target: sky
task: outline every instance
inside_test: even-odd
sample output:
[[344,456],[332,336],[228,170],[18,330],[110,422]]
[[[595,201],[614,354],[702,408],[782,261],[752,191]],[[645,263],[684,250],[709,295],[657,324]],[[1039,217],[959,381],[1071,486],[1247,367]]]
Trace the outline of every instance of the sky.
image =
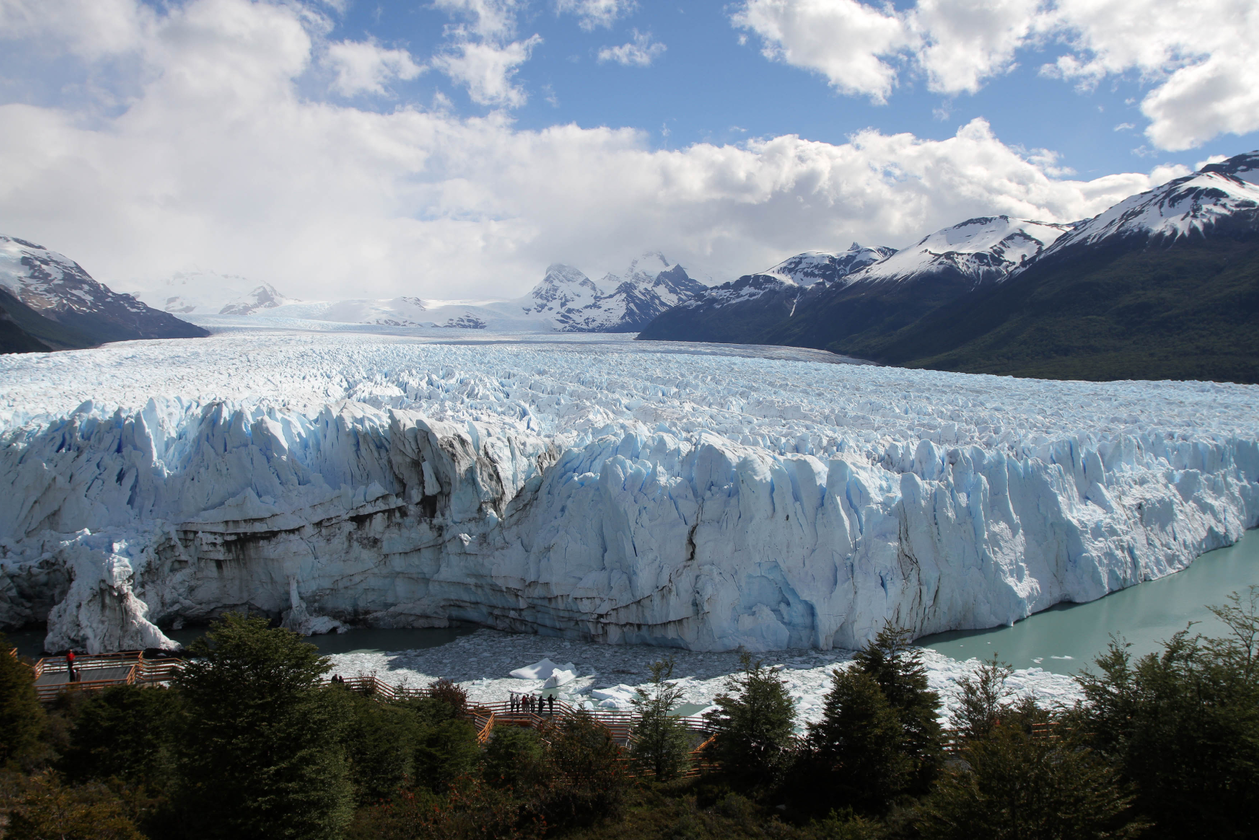
[[643,0],[152,0],[0,0],[0,231],[63,252],[117,291],[144,291],[183,271],[243,275],[298,299],[514,297],[526,293],[555,261],[573,265],[594,278],[623,270],[637,254],[657,250],[704,282],[723,282],[807,250],[843,250],[851,243],[905,247],[937,229],[983,214],[1062,222],[1083,218],[1212,160],[1259,148],[1259,3],[1247,0],[747,0],[684,3]]

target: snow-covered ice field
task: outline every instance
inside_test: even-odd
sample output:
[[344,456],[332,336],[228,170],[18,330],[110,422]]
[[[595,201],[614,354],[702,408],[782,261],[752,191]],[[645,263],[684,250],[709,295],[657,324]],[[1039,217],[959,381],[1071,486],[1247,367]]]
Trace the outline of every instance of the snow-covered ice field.
[[[714,696],[727,690],[728,677],[741,669],[738,652],[697,652],[649,646],[612,646],[576,641],[481,630],[440,647],[383,653],[332,654],[333,672],[348,678],[370,674],[397,686],[422,687],[443,676],[464,686],[471,702],[502,702],[513,693],[542,693],[544,681],[510,678],[509,671],[544,659],[576,666],[577,679],[556,689],[556,696],[579,708],[630,711],[635,687],[650,685],[650,664],[672,656],[674,681],[683,689],[681,700],[696,715],[711,705]],[[819,720],[833,669],[848,667],[851,652],[798,649],[757,655],[767,665],[779,667],[796,706],[799,724]],[[1006,684],[1017,696],[1034,695],[1044,706],[1070,705],[1081,696],[1072,678],[1035,668],[1016,670]],[[955,680],[972,673],[979,661],[962,662],[927,650],[922,653],[931,689],[941,694],[946,717],[955,705]]]
[[0,476],[16,503],[0,507],[0,624],[11,626],[49,615],[49,647],[96,650],[164,644],[159,628],[241,607],[275,614],[302,631],[334,629],[341,623],[390,627],[431,626],[454,620],[581,641],[662,645],[692,651],[852,649],[890,620],[919,633],[1006,624],[1064,600],[1081,602],[1182,568],[1201,552],[1230,543],[1259,521],[1259,387],[1205,383],[1052,382],[850,365],[818,351],[634,342],[607,336],[469,336],[455,340],[393,335],[237,331],[202,340],[122,343],[91,351],[0,357]]

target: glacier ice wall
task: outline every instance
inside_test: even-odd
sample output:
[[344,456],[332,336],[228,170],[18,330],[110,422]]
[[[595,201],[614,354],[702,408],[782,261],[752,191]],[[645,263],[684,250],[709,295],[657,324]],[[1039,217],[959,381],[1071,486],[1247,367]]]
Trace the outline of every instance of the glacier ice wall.
[[622,643],[647,642],[702,650],[857,647],[889,619],[918,633],[1006,624],[1062,601],[1081,602],[1176,570],[1259,523],[1259,388],[1208,383],[1064,383],[829,364],[810,351],[681,349],[618,341],[441,345],[359,336],[266,336],[238,334],[198,342],[133,343],[70,354],[0,360],[0,482],[9,489],[0,512],[0,625],[48,619],[47,647],[102,650],[170,645],[159,628],[239,609],[269,613],[302,632],[326,632],[343,624],[430,626],[459,621]]

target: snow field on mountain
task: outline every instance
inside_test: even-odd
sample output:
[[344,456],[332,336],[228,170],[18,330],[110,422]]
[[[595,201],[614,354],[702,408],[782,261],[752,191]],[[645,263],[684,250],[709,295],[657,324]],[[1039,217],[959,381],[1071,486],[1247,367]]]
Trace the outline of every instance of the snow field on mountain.
[[0,625],[49,617],[48,645],[102,649],[162,641],[157,626],[242,607],[269,612],[307,633],[347,623],[392,627],[441,625],[449,620],[591,640],[711,650],[858,647],[889,620],[920,634],[1010,623],[1061,601],[1083,601],[1182,568],[1199,553],[1231,542],[1259,520],[1259,387],[1203,383],[1090,383],[1052,382],[837,364],[818,351],[591,340],[492,339],[458,344],[366,335],[235,333],[194,341],[131,342],[90,351],[0,358],[0,478],[20,502],[0,510]]

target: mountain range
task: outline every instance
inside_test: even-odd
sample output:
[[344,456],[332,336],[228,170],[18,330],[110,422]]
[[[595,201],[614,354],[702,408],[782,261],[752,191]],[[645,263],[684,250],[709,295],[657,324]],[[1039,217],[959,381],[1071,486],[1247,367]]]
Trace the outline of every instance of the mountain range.
[[707,289],[688,275],[682,266],[670,263],[658,252],[649,252],[632,261],[622,274],[609,273],[596,282],[576,268],[559,263],[549,266],[543,279],[522,297],[504,300],[430,300],[408,295],[385,299],[295,300],[284,296],[273,287],[228,275],[184,274],[139,295],[170,312],[182,314],[206,326],[271,323],[316,322],[324,324],[422,328],[486,329],[501,332],[637,332],[661,313]]
[[[885,363],[915,367],[1051,378],[1114,379],[1208,379],[1259,383],[1259,154],[1247,152],[1119,202],[1095,218],[1064,225],[995,217],[972,219],[931,234],[914,245],[859,268],[804,287],[758,279],[783,273],[777,268],[718,287],[659,316],[638,338],[808,346]],[[780,265],[817,260],[814,251]]]
[[844,252],[809,251],[710,289],[655,251],[642,255],[621,272],[593,280],[571,265],[553,264],[540,282],[521,298],[485,301],[427,300],[416,297],[307,301],[291,300],[271,285],[209,272],[178,274],[142,297],[110,291],[69,258],[24,240],[0,236],[0,352],[21,352],[95,346],[111,340],[204,336],[208,327],[309,325],[487,329],[499,332],[639,332],[638,338],[807,346],[887,364],[1047,378],[1120,379],[1205,379],[1259,383],[1259,158],[1259,151],[1229,158],[1120,202],[1092,219],[1064,225],[998,216],[971,219],[928,235],[905,249],[852,245]]
[[77,263],[58,253],[21,239],[0,236],[0,352],[32,352],[93,347],[106,342],[123,340],[206,336],[208,332],[169,313],[153,309],[130,295],[116,293],[96,281]]
[[289,298],[273,286],[236,275],[204,271],[183,272],[136,295],[115,293],[89,276],[77,262],[21,239],[0,236],[0,352],[26,352],[89,347],[109,341],[143,338],[208,336],[205,327],[322,325],[326,328],[369,326],[413,328],[489,329],[502,332],[637,332],[661,313],[707,289],[656,251],[635,259],[622,274],[608,273],[596,283],[574,267],[554,263],[531,292],[517,299],[480,301],[435,301],[413,297],[304,301]]

